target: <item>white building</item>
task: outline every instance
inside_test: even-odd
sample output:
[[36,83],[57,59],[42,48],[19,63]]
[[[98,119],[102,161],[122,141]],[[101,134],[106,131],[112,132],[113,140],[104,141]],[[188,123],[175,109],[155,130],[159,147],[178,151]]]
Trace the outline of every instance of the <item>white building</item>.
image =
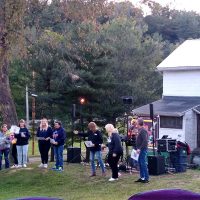
[[[181,141],[185,141],[190,145],[191,149],[193,149],[200,146],[200,52],[200,40],[188,40],[183,43],[175,50],[161,63],[156,67],[163,75],[163,94],[162,99],[157,101],[153,102],[154,111],[154,115],[159,117],[159,133],[158,137],[160,138],[164,135],[168,135],[171,139],[180,139]],[[149,116],[149,105],[146,105],[139,108],[133,110],[133,113],[142,116]]]

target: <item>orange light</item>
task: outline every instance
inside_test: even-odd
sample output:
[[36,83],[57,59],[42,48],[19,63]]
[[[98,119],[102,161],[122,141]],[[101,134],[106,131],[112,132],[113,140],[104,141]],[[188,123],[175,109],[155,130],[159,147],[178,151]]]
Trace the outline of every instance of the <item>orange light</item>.
[[85,104],[85,98],[80,98],[80,104]]

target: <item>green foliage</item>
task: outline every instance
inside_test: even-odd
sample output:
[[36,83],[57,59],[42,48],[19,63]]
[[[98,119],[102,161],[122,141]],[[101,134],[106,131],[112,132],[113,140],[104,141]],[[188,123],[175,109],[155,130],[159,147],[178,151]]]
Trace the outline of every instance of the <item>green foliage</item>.
[[[30,90],[35,90],[38,95],[36,110],[36,116],[39,118],[44,115],[50,118],[63,119],[70,127],[71,107],[73,103],[77,104],[77,118],[82,114],[85,119],[90,120],[94,118],[114,122],[116,117],[122,115],[128,109],[148,103],[160,97],[162,92],[162,79],[160,74],[156,71],[156,67],[175,47],[174,42],[178,42],[189,37],[195,38],[199,36],[198,28],[199,24],[199,15],[191,13],[176,11],[151,2],[152,15],[145,17],[142,16],[142,11],[135,8],[130,2],[118,3],[109,3],[103,0],[99,0],[94,8],[94,2],[90,2],[84,3],[78,0],[75,2],[52,1],[49,5],[44,1],[31,0],[27,2],[28,7],[25,19],[26,29],[26,35],[29,39],[28,46],[28,56],[23,61],[25,68],[28,70],[26,75]],[[134,104],[128,107],[122,104],[122,96],[134,96]],[[24,76],[16,73],[18,68],[15,63],[11,72],[11,77],[20,76]],[[86,97],[86,104],[80,107],[79,102],[80,97]],[[24,83],[18,81],[24,78],[17,78],[18,87],[24,88]],[[16,92],[16,97],[17,105],[21,104]],[[79,15],[73,10],[80,9]],[[35,74],[33,78],[32,74],[33,70]]]
[[9,75],[10,78],[12,95],[14,99],[18,116],[21,119],[23,119],[25,115],[25,86],[29,79],[29,73],[23,65],[23,62],[19,60],[15,60],[11,63]]
[[148,24],[149,28],[148,33],[150,34],[158,32],[162,36],[164,40],[168,40],[173,43],[180,42],[187,39],[191,39],[191,38],[195,39],[200,37],[200,15],[194,12],[188,12],[184,11],[172,10],[167,6],[163,7],[157,3],[150,1],[151,0],[145,2],[147,2],[151,9],[152,13],[153,14],[145,17],[145,22]]

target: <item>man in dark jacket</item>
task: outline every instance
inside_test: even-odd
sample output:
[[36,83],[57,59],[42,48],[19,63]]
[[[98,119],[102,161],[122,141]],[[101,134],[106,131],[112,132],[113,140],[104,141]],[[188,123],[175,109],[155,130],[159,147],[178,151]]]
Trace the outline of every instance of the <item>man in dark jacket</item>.
[[142,118],[138,118],[137,123],[138,130],[139,132],[136,141],[137,152],[139,155],[138,162],[140,170],[140,177],[136,182],[148,183],[149,181],[149,175],[146,161],[147,159],[148,141],[149,140],[148,133],[144,127],[143,128],[144,123]]
[[66,139],[66,135],[65,131],[62,126],[61,122],[55,122],[54,124],[53,139],[50,140],[51,142],[54,146],[54,153],[56,160],[56,164],[54,168],[52,168],[58,171],[63,171],[63,156],[64,144]]

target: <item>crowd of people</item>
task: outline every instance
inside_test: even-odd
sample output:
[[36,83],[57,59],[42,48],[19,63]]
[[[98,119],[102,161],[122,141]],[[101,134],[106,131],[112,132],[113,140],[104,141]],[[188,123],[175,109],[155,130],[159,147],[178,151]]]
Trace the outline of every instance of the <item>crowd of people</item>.
[[[25,121],[23,119],[19,121],[19,129],[13,132],[9,131],[6,124],[1,125],[0,138],[0,171],[2,168],[2,158],[4,155],[5,161],[5,168],[10,168],[10,167],[9,156],[10,150],[14,161],[14,165],[11,168],[18,168],[27,167],[28,154],[28,145],[30,137],[30,133],[26,127]],[[63,156],[64,146],[66,139],[66,133],[62,125],[59,121],[54,122],[54,127],[52,128],[50,127],[46,118],[41,119],[39,127],[38,127],[36,136],[37,136],[39,150],[41,159],[41,164],[37,167],[47,169],[48,167],[49,151],[52,145],[54,149],[54,155],[56,160],[55,165],[52,169],[58,171],[63,171]],[[134,127],[130,127],[136,139],[136,151],[138,155],[138,163],[140,171],[140,178],[134,182],[149,183],[149,177],[147,165],[146,161],[148,144],[148,134],[144,126],[143,118],[139,118],[134,121]],[[106,171],[104,162],[102,158],[102,147],[105,147],[103,144],[103,137],[101,132],[98,128],[95,122],[90,122],[88,125],[88,133],[82,133],[78,131],[74,131],[74,133],[88,138],[91,143],[90,147],[88,148],[90,152],[91,176],[92,177],[96,176],[96,171],[95,158],[97,158],[100,169],[101,167],[102,176],[106,176]],[[108,148],[107,161],[112,171],[112,175],[109,181],[117,181],[119,177],[118,167],[118,163],[120,158],[123,154],[123,148],[120,136],[117,129],[112,124],[108,124],[104,126],[108,136],[106,147],[107,145]]]
[[[29,130],[26,127],[25,121],[22,118],[19,122],[18,129],[13,131],[9,130],[7,124],[3,124],[1,127],[0,136],[0,171],[2,168],[2,159],[4,156],[5,162],[5,168],[26,168],[28,160],[28,147],[30,136]],[[65,131],[62,127],[61,121],[55,121],[53,130],[48,124],[48,120],[44,117],[41,121],[36,134],[38,141],[38,146],[40,154],[41,160],[41,164],[37,167],[44,168],[48,168],[48,164],[49,152],[51,145],[53,145],[55,158],[56,158],[56,163],[52,170],[63,171],[63,156],[64,144],[66,139],[66,135]],[[9,155],[10,151],[14,161],[14,165],[10,167],[10,162]]]

